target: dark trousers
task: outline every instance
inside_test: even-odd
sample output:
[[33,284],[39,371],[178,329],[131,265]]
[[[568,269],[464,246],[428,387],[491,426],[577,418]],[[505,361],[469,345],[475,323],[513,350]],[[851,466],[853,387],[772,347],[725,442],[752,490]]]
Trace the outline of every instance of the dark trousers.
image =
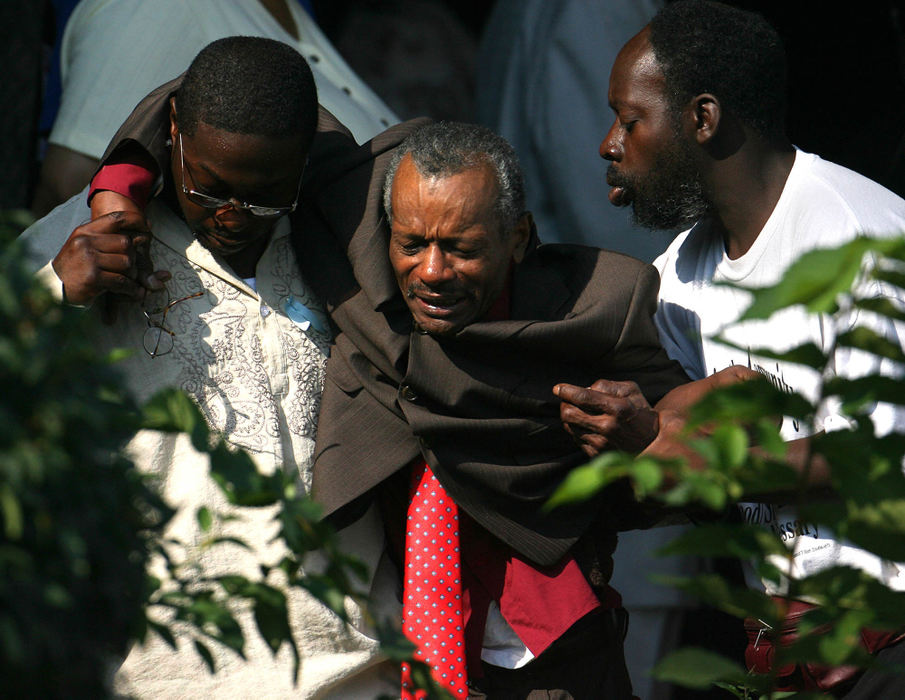
[[484,676],[470,683],[469,700],[632,700],[631,684],[624,659],[623,642],[627,629],[628,616],[626,610],[620,609],[596,610],[575,623],[569,630],[538,657],[521,669],[505,669],[483,663]]

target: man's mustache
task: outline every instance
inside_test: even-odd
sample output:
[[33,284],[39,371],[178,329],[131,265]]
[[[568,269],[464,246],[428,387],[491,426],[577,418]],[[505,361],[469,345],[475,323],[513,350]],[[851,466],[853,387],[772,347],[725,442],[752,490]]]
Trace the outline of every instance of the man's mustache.
[[610,163],[606,172],[606,181],[609,186],[614,187],[620,187],[627,188],[632,186],[633,184],[629,178],[618,171],[614,163]]
[[455,283],[445,283],[435,286],[428,286],[419,282],[414,282],[409,284],[405,291],[406,298],[413,299],[417,294],[430,295],[442,295],[449,291],[454,291],[456,287]]

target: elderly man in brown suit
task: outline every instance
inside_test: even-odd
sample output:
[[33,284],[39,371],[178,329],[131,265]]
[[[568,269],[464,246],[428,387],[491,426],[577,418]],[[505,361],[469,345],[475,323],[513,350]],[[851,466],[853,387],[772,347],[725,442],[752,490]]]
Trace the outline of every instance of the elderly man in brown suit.
[[[524,200],[517,162],[505,140],[472,125],[436,124],[417,129],[398,149],[351,169],[334,162],[335,179],[323,176],[311,204],[297,213],[296,226],[306,278],[322,291],[338,331],[330,360],[319,426],[313,494],[338,522],[353,520],[366,504],[378,499],[400,567],[406,566],[403,543],[405,515],[413,489],[410,474],[424,463],[460,510],[464,583],[474,604],[465,626],[472,694],[498,697],[504,687],[516,697],[528,697],[532,690],[564,690],[574,697],[629,697],[629,685],[614,669],[622,668],[621,647],[610,612],[595,611],[576,620],[577,609],[550,609],[552,599],[583,600],[581,585],[567,575],[575,562],[606,606],[617,606],[606,586],[617,529],[630,525],[629,496],[616,492],[569,512],[546,513],[541,507],[569,469],[586,460],[562,425],[553,386],[560,382],[589,387],[596,379],[632,379],[653,402],[686,379],[664,356],[651,325],[658,280],[649,266],[626,256],[581,246],[539,246]],[[335,240],[347,254],[346,278],[321,260],[327,237]],[[389,170],[382,209],[372,180],[386,166]],[[359,207],[347,208],[350,191],[369,193]],[[532,625],[546,628],[532,638],[526,627]],[[488,594],[479,602],[475,588]]]

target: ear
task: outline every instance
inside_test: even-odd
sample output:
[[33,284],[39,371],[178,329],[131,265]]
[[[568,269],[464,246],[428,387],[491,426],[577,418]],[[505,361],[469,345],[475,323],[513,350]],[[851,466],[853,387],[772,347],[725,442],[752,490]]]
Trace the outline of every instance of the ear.
[[512,259],[516,264],[521,263],[525,256],[536,229],[531,212],[525,212],[520,218],[509,234],[513,245]]
[[720,103],[714,95],[707,93],[703,93],[692,98],[689,107],[694,127],[695,139],[699,145],[704,145],[713,139],[719,128],[722,115]]
[[170,110],[169,114],[170,122],[170,137],[174,143],[174,145],[178,134],[178,129],[176,123],[176,113],[175,96],[169,98]]

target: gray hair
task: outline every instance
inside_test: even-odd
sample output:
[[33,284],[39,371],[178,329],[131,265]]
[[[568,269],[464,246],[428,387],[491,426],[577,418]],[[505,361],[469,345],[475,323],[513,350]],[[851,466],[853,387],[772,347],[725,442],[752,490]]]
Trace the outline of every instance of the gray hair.
[[484,164],[490,165],[496,174],[498,193],[494,209],[502,232],[511,230],[526,211],[523,178],[518,159],[512,146],[503,138],[486,127],[474,124],[441,121],[423,126],[412,133],[400,144],[389,163],[383,190],[383,201],[388,220],[392,224],[391,192],[398,166],[405,155],[410,154],[418,172],[425,177],[444,178]]

